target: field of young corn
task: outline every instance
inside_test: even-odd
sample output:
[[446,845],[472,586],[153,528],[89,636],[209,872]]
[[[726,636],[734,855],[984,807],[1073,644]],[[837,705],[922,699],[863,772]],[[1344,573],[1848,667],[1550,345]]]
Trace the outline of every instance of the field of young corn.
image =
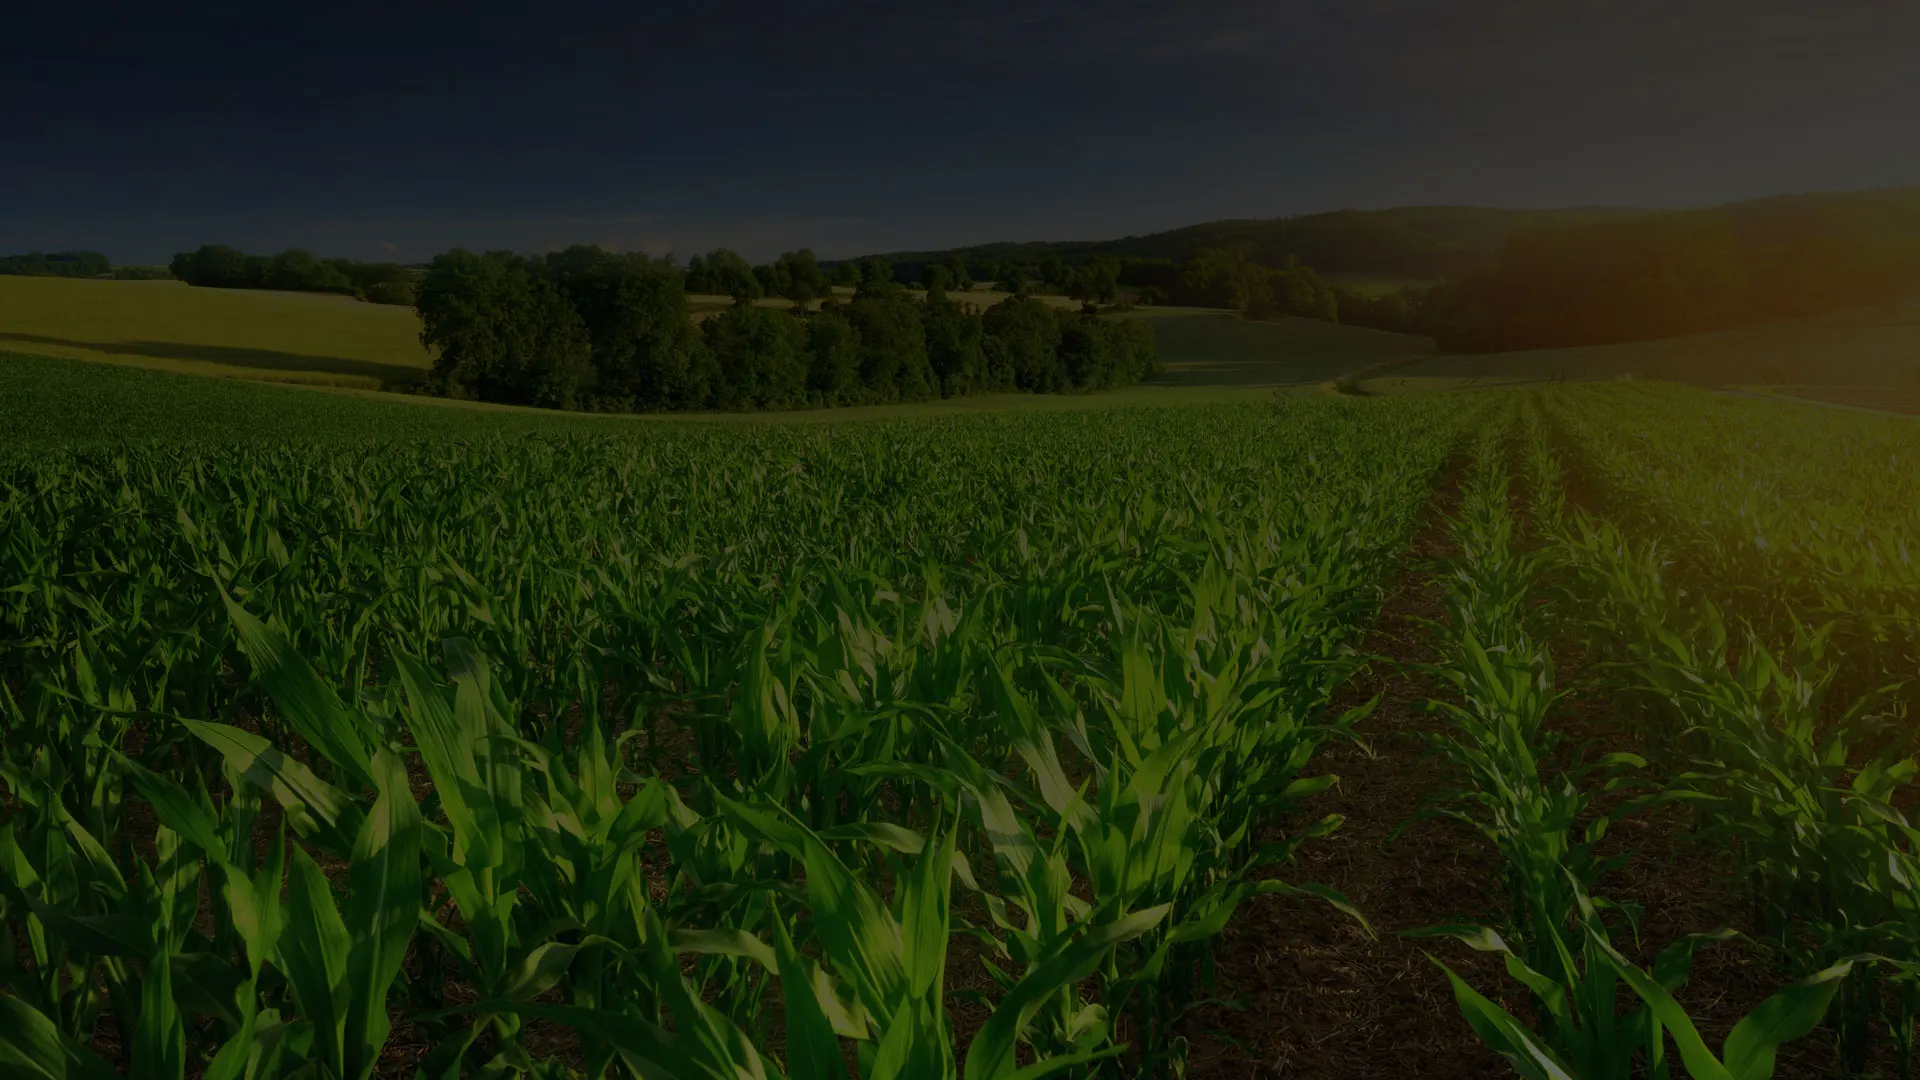
[[[1330,906],[1361,935],[1410,935],[1479,1038],[1525,1077],[1771,1077],[1779,1045],[1801,1039],[1831,1075],[1910,1075],[1920,991],[1920,856],[1909,820],[1916,597],[1920,427],[1649,385],[1275,403],[1015,414],[827,426],[663,425],[626,432],[148,444],[10,452],[0,469],[0,1077],[371,1077],[910,1078],[1165,1077],[1189,1074],[1209,1009],[1272,989],[1219,978],[1223,934],[1254,905]],[[1434,687],[1427,813],[1491,856],[1489,920],[1437,909],[1425,925],[1377,925],[1295,857],[1341,840],[1325,751],[1369,742],[1378,683],[1406,677]],[[1683,815],[1750,919],[1645,942],[1634,898],[1615,894],[1609,830],[1648,814]],[[1745,948],[1766,959],[1777,991],[1712,1040],[1683,1003],[1695,954]],[[1386,597],[1413,582],[1442,597],[1423,671],[1367,651]],[[1609,702],[1605,739],[1567,727],[1572,699]],[[1441,563],[1409,562],[1421,529],[1447,537]],[[1475,952],[1497,954],[1512,985],[1481,979]],[[1235,1075],[1275,1075],[1249,1050]],[[1340,1076],[1296,1059],[1283,1075]],[[1554,650],[1586,658],[1570,679]]]

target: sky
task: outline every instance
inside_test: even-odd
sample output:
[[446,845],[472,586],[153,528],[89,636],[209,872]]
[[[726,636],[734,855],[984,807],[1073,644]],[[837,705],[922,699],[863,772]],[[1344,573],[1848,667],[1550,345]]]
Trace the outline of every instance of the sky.
[[0,252],[89,248],[134,265],[216,241],[259,253],[299,245],[326,256],[417,261],[454,246],[541,251],[576,242],[681,256],[726,245],[759,260],[806,245],[828,258],[1002,240],[1089,239],[1151,232],[1200,221],[1414,204],[1687,206],[1788,192],[1920,184],[1920,0],[1173,0],[924,3],[919,0],[706,0],[702,4],[385,2],[160,5],[26,1],[9,12],[0,63]]

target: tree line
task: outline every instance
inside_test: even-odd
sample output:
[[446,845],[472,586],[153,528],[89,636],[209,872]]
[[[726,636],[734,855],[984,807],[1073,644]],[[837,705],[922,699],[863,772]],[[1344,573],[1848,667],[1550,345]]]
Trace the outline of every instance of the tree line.
[[61,252],[30,252],[25,254],[0,257],[0,275],[84,278],[110,278],[124,280],[166,279],[171,276],[165,268],[146,266],[114,266],[102,253],[86,251],[65,251]]
[[113,268],[106,256],[98,252],[78,251],[48,253],[38,252],[0,257],[0,275],[76,277],[100,277],[111,276]]
[[[725,251],[697,257],[682,271],[669,259],[577,246],[541,256],[455,249],[429,262],[416,290],[423,345],[439,351],[427,385],[430,392],[493,402],[615,411],[774,409],[925,400],[991,392],[1075,393],[1106,389],[1135,381],[1160,369],[1152,330],[1141,322],[1057,309],[1022,291],[984,310],[956,298],[942,275],[932,275],[918,294],[893,280],[891,265],[876,259],[829,274],[809,252],[794,252],[760,269]],[[696,323],[686,299],[689,291],[730,296],[734,304]],[[769,293],[797,301],[784,311],[752,303]],[[836,276],[856,290],[844,303],[830,291]]]
[[[1302,316],[1431,337],[1451,351],[1482,351],[1596,344],[1662,337],[1882,303],[1920,284],[1920,188],[1781,196],[1680,212],[1604,208],[1521,212],[1465,207],[1412,207],[1381,211],[1344,211],[1271,221],[1221,221],[1146,236],[1094,242],[993,244],[944,252],[904,253],[882,257],[909,279],[934,266],[967,265],[974,277],[1004,283],[1026,281],[1069,295],[1083,295],[1087,282],[1113,270],[1123,300],[1233,308],[1251,317]],[[1316,270],[1431,279],[1379,295],[1342,288]]]
[[977,266],[993,261],[1034,267],[1050,257],[1077,264],[1102,255],[1121,259],[1189,261],[1210,249],[1250,248],[1255,262],[1278,269],[1292,256],[1324,273],[1359,274],[1408,279],[1441,279],[1492,264],[1507,236],[1517,228],[1605,219],[1639,212],[1619,209],[1520,210],[1457,206],[1417,206],[1375,210],[1339,210],[1285,218],[1225,220],[1201,223],[1154,234],[1093,241],[994,243],[941,251],[886,254],[905,278],[917,274],[917,267],[962,256]]
[[375,303],[407,305],[414,303],[414,272],[396,263],[317,258],[310,250],[291,248],[272,256],[250,255],[227,245],[204,245],[194,252],[176,254],[168,267],[173,277],[193,286],[242,289],[267,289],[341,294]]

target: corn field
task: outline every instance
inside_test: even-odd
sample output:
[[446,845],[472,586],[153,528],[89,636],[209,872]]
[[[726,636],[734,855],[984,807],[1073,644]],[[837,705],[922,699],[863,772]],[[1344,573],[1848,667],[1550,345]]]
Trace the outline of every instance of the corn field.
[[[1920,989],[1920,891],[1912,805],[1916,490],[1920,429],[1865,417],[1631,385],[789,426],[665,425],[600,436],[577,431],[46,447],[0,459],[0,1035],[0,1076],[185,1078],[1131,1078],[1193,1075],[1209,1009],[1262,988],[1224,984],[1219,951],[1251,905],[1332,910],[1355,937],[1412,940],[1482,1042],[1526,1077],[1772,1077],[1782,1045],[1802,1042],[1838,1075],[1911,1075]],[[1438,909],[1426,926],[1379,925],[1297,857],[1342,842],[1327,751],[1371,744],[1380,685],[1397,678],[1431,687],[1427,814],[1491,859],[1489,918]],[[1674,815],[1729,856],[1722,886],[1751,918],[1646,942],[1634,899],[1615,895],[1623,821]],[[1695,955],[1733,948],[1763,957],[1777,984],[1721,1039],[1683,1005]],[[1432,589],[1434,661],[1414,670],[1368,644],[1390,596]],[[1570,729],[1569,709],[1588,698],[1608,703],[1604,739]],[[1408,554],[1424,529],[1448,551],[1431,565]],[[1493,955],[1509,979],[1490,983],[1462,960]]]

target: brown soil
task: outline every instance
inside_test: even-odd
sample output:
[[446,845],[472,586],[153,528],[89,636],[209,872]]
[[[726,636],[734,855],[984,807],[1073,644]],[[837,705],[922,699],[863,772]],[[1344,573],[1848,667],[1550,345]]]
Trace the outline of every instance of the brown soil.
[[[1417,820],[1425,801],[1446,788],[1448,764],[1430,753],[1423,736],[1441,725],[1422,705],[1440,690],[1416,665],[1435,659],[1431,634],[1415,620],[1441,615],[1432,563],[1451,552],[1445,517],[1457,498],[1457,472],[1446,479],[1364,647],[1382,658],[1351,684],[1335,707],[1341,710],[1380,694],[1381,705],[1360,728],[1369,746],[1334,745],[1315,760],[1341,782],[1312,806],[1313,813],[1340,813],[1346,821],[1334,836],[1302,848],[1295,863],[1270,870],[1291,882],[1331,884],[1366,914],[1379,934],[1371,937],[1345,916],[1321,906],[1274,897],[1245,904],[1220,940],[1221,993],[1238,1004],[1210,1008],[1190,1018],[1190,1076],[1204,1078],[1312,1077],[1333,1080],[1414,1076],[1444,1080],[1512,1075],[1511,1069],[1482,1046],[1458,1011],[1444,974],[1422,954],[1429,952],[1524,1019],[1531,1008],[1495,961],[1447,939],[1410,940],[1397,933],[1446,922],[1488,922],[1499,909],[1495,857],[1484,841],[1451,821]],[[1753,927],[1738,892],[1729,853],[1697,843],[1689,810],[1671,805],[1624,818],[1601,844],[1602,854],[1624,856],[1624,864],[1602,882],[1601,895],[1645,909],[1636,947],[1621,947],[1646,963],[1684,934]],[[1739,1019],[1788,981],[1753,943],[1735,941],[1704,947],[1695,954],[1692,977],[1675,995],[1715,1048]],[[1556,716],[1569,748],[1582,747],[1588,758],[1613,751],[1643,751],[1634,727],[1607,696],[1590,688],[1591,661],[1570,641],[1555,646],[1557,685],[1575,688]],[[1776,1078],[1802,1080],[1835,1075],[1831,1038],[1818,1032],[1781,1050]]]
[[1348,686],[1333,708],[1343,710],[1380,694],[1378,709],[1360,726],[1366,747],[1343,743],[1326,748],[1315,764],[1341,777],[1338,785],[1312,803],[1312,814],[1341,813],[1345,824],[1332,836],[1301,848],[1295,863],[1271,871],[1293,883],[1315,882],[1335,887],[1369,917],[1378,936],[1324,905],[1271,896],[1244,904],[1223,936],[1218,955],[1224,996],[1238,998],[1242,1008],[1213,1007],[1192,1017],[1190,1077],[1310,1077],[1351,1079],[1417,1075],[1442,1080],[1503,1075],[1507,1067],[1482,1047],[1458,1012],[1444,974],[1422,954],[1424,948],[1492,994],[1505,978],[1487,959],[1445,939],[1413,941],[1398,933],[1447,921],[1485,919],[1499,903],[1488,887],[1495,877],[1487,849],[1449,821],[1416,821],[1426,801],[1442,788],[1447,763],[1432,755],[1421,735],[1441,726],[1422,706],[1438,689],[1413,666],[1434,659],[1429,632],[1413,619],[1439,617],[1440,607],[1430,563],[1450,551],[1445,512],[1455,505],[1459,477],[1457,469],[1443,480],[1434,511],[1419,533],[1363,648],[1382,658]]

